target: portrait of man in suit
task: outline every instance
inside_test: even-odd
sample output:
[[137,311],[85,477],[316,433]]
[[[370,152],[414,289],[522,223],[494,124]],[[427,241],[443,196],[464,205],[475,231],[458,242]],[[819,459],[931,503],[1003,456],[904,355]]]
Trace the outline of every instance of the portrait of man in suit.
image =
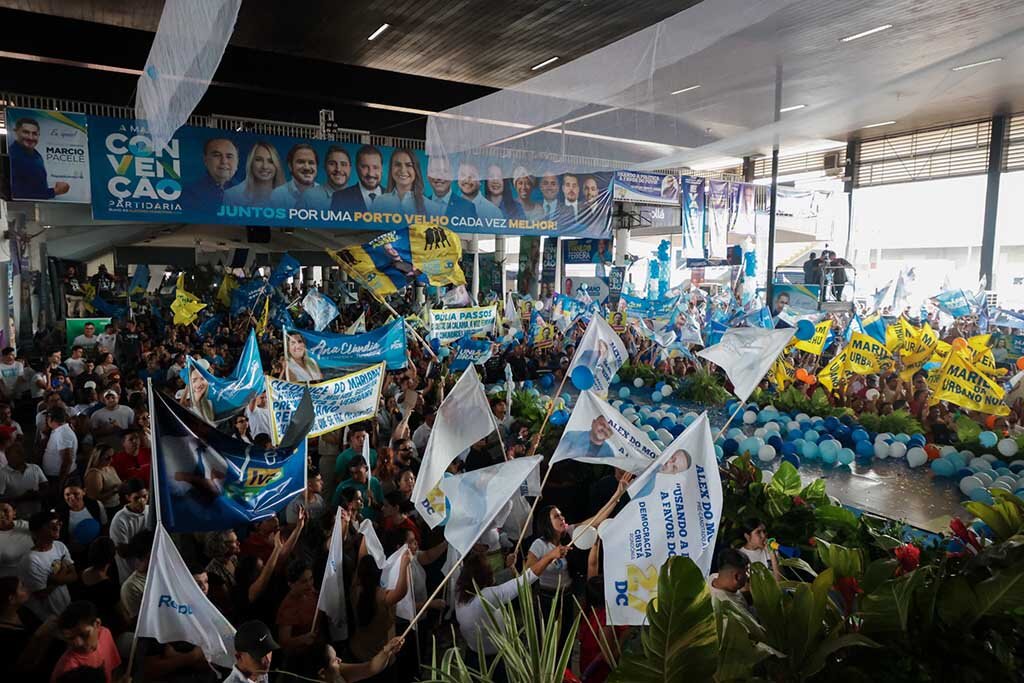
[[358,178],[358,183],[350,187],[345,188],[334,193],[332,198],[331,209],[337,211],[372,211],[375,203],[383,193],[381,185],[383,177],[383,156],[380,150],[372,145],[364,145],[356,153],[356,171]]
[[450,163],[446,157],[438,156],[429,158],[427,170],[427,179],[433,193],[433,199],[439,206],[440,212],[450,218],[454,217],[477,218],[476,207],[469,201],[452,191],[453,175]]

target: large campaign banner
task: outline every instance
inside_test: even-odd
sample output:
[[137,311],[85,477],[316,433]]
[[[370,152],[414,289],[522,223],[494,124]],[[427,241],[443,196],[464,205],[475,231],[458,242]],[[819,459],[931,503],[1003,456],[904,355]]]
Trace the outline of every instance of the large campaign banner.
[[[407,362],[407,345],[405,324],[403,320],[395,320],[386,325],[361,334],[349,335],[285,328],[289,338],[289,363],[298,367],[311,376],[313,380],[323,379],[325,370],[344,370],[363,367],[381,362],[385,363],[389,371],[405,369]],[[305,345],[301,350],[298,345]]]
[[611,173],[580,174],[560,173],[554,168],[525,169],[521,162],[496,158],[486,165],[467,158],[429,158],[420,150],[296,138],[187,126],[180,128],[163,151],[154,151],[146,121],[89,116],[89,160],[91,165],[93,215],[98,219],[165,222],[388,230],[419,223],[435,224],[462,233],[604,237],[610,235]]
[[614,200],[619,201],[654,204],[678,205],[680,193],[679,184],[679,179],[676,175],[630,171],[616,171],[614,178]]
[[820,285],[808,285],[777,283],[773,286],[773,299],[771,303],[772,315],[779,315],[788,307],[793,311],[799,314],[817,313]]
[[314,420],[307,438],[312,438],[341,428],[349,424],[371,418],[376,412],[385,373],[385,364],[381,363],[372,367],[335,379],[312,385],[299,384],[270,377],[266,377],[274,440],[276,444],[286,432],[293,416],[298,408],[304,392],[308,389],[313,402]]
[[87,119],[86,115],[45,110],[18,108],[7,108],[5,115],[11,174],[11,196],[13,200],[50,201],[69,203],[90,203],[90,169],[88,151]]
[[576,240],[566,240],[562,242],[562,259],[563,265],[595,264],[610,264],[613,260],[612,240],[608,239],[580,239]]
[[704,237],[706,217],[705,212],[706,203],[705,190],[706,181],[701,178],[683,177],[681,181],[682,201],[682,251],[684,258],[701,258],[705,257]]
[[497,319],[497,305],[481,307],[441,309],[430,309],[429,316],[430,338],[438,340],[441,345],[448,345],[458,340],[462,337],[489,333],[495,330]]

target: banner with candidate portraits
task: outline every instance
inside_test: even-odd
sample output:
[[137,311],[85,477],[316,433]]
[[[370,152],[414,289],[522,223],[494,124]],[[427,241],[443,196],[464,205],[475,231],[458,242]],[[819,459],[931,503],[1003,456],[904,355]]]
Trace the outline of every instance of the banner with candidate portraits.
[[680,192],[679,180],[677,176],[669,174],[629,171],[624,170],[615,172],[613,197],[617,201],[652,204],[678,205]]
[[285,332],[289,338],[288,357],[290,379],[297,381],[318,381],[324,378],[326,370],[348,370],[384,362],[389,371],[405,369],[407,362],[407,345],[405,324],[404,320],[395,320],[386,325],[360,334],[349,335],[298,329],[285,328]]
[[610,235],[611,173],[580,174],[560,173],[555,167],[528,169],[519,162],[496,158],[485,164],[469,158],[430,158],[421,150],[286,137],[200,127],[181,127],[163,151],[154,152],[146,121],[89,116],[89,160],[92,170],[93,217],[99,219],[342,229],[390,230],[420,223],[437,225],[460,233],[477,234],[603,237]]
[[576,240],[566,240],[562,242],[562,265],[599,264],[603,265],[612,264],[613,258],[612,239],[578,239]]
[[293,416],[298,409],[304,393],[307,389],[313,402],[314,419],[307,438],[312,438],[372,417],[377,410],[386,369],[383,362],[372,367],[331,380],[315,384],[300,384],[270,377],[266,378],[267,390],[271,413],[274,443],[278,443],[287,430]]
[[5,111],[12,200],[39,201],[50,201],[66,203],[90,203],[90,183],[87,120],[86,115],[38,109],[9,108]]
[[703,178],[683,177],[681,181],[682,207],[682,253],[684,258],[705,258],[704,238],[706,218],[705,212],[706,202],[705,192],[706,182]]

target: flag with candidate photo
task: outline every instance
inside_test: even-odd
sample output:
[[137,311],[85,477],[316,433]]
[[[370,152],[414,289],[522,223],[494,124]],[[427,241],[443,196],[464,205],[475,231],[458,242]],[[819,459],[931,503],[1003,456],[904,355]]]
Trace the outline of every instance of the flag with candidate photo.
[[574,354],[567,371],[574,386],[579,390],[592,390],[600,395],[605,395],[613,377],[628,357],[626,348],[621,339],[604,318],[597,316],[593,316]]
[[697,355],[711,361],[726,372],[733,386],[733,394],[744,403],[764,377],[780,354],[793,337],[796,330],[792,328],[770,329],[749,327],[728,329],[717,344],[698,351]]
[[584,390],[578,398],[551,460],[551,465],[566,460],[577,460],[585,463],[608,465],[626,471],[636,473],[644,471],[661,452],[661,448],[652,442],[645,432],[628,420],[616,409],[590,390]]
[[307,454],[306,436],[313,421],[312,400],[305,396],[278,448],[263,449],[225,434],[195,413],[157,392],[153,397],[153,454],[157,476],[156,493],[162,520],[167,529],[174,532],[212,531],[240,527],[278,513],[297,495],[301,495],[306,486]]

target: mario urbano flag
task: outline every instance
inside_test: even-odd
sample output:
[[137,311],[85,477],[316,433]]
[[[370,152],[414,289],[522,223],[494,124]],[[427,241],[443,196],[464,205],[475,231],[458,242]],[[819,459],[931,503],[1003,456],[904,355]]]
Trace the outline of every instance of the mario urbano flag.
[[294,417],[281,445],[275,448],[263,449],[236,439],[220,431],[197,415],[159,394],[155,394],[153,420],[154,455],[157,474],[157,494],[163,523],[172,532],[212,531],[237,527],[276,514],[305,489],[306,459],[306,437],[313,420],[312,402],[307,397]]
[[157,523],[135,637],[153,638],[160,643],[187,642],[201,649],[208,662],[226,668],[234,666],[234,628],[212,603],[196,582],[164,527]]

